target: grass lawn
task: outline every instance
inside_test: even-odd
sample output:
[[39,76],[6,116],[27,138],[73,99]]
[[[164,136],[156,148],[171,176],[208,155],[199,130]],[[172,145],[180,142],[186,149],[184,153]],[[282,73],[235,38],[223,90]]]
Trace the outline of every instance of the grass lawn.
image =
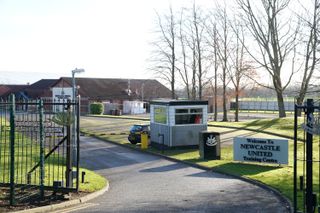
[[[241,163],[233,161],[233,147],[231,146],[222,147],[221,152],[221,160],[201,160],[200,158],[198,149],[165,150],[164,154],[170,157],[205,166],[219,172],[225,173],[248,178],[255,180],[270,186],[276,189],[286,197],[293,201],[293,141],[289,139],[289,165],[260,164],[250,163]],[[248,129],[258,131],[262,130],[266,132],[281,134],[286,136],[293,137],[293,118],[283,118],[281,119],[264,119],[245,122],[211,122],[209,124]],[[88,131],[84,129],[82,131],[88,134],[94,135],[102,139],[116,142],[139,149],[141,145],[133,145],[128,142],[126,135],[105,135],[98,132]],[[319,188],[319,166],[316,162],[314,165],[314,180],[313,185],[316,192]],[[314,138],[314,160],[319,160],[319,149],[320,139],[318,136]],[[298,145],[299,149],[298,156],[299,159],[303,159],[303,142],[299,141]],[[298,164],[298,171],[299,175],[303,175],[303,165],[300,161]],[[302,141],[304,132],[301,128],[298,131],[298,138]],[[148,151],[158,153],[162,152],[149,146]],[[302,207],[302,199],[297,199],[301,201],[298,205],[301,210]],[[302,198],[302,193],[300,190],[297,195]],[[305,122],[301,119],[299,119],[299,124]]]
[[80,168],[79,174],[81,175],[83,173],[81,172],[85,172],[85,179],[84,183],[81,183],[81,176],[80,176],[79,190],[83,192],[92,192],[97,191],[105,187],[108,181],[105,178],[98,174],[90,170],[84,168]]
[[[209,125],[220,126],[234,128],[241,128],[249,130],[266,132],[272,134],[277,133],[275,134],[280,134],[287,137],[293,138],[294,132],[293,130],[294,126],[293,118],[276,118],[274,119],[263,119],[255,120],[240,122],[208,122]],[[303,131],[300,127],[298,130],[298,138],[299,140],[303,140]],[[301,124],[305,122],[303,118],[299,118],[298,121],[298,127],[302,125]]]

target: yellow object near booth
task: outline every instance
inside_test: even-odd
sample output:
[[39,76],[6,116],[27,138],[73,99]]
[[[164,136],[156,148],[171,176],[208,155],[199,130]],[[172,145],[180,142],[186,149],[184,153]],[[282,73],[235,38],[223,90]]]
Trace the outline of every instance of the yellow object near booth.
[[141,135],[141,149],[147,149],[148,147],[148,134],[146,132],[142,132]]

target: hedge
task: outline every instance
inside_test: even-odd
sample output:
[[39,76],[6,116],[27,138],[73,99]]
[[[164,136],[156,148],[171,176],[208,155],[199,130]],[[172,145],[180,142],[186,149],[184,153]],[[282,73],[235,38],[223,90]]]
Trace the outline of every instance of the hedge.
[[91,103],[90,106],[90,113],[93,114],[99,114],[97,115],[103,114],[104,110],[104,105],[102,103],[94,102],[95,103]]

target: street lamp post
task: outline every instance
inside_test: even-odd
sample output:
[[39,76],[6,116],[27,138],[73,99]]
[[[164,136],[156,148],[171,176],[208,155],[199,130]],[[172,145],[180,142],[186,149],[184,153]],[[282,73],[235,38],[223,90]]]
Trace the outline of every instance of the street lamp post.
[[[75,105],[73,105],[73,109],[72,113],[73,115],[73,119],[72,136],[73,134],[72,141],[72,145],[73,149],[72,150],[73,166],[75,166],[77,157],[76,155],[77,151],[76,142],[76,127],[77,119],[76,114]],[[85,72],[85,70],[83,69],[74,68],[76,69],[72,70],[72,99],[73,103],[76,103],[76,87],[75,74],[77,74]]]
[[76,98],[76,89],[75,74],[78,73],[82,73],[86,71],[83,69],[74,68],[76,69],[72,70],[72,91],[73,95],[72,93],[73,97],[72,96],[73,100],[74,102]]

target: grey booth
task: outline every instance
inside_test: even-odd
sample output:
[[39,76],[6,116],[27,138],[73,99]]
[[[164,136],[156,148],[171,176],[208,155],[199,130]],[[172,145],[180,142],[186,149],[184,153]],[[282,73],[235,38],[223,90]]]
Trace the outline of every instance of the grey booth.
[[151,130],[150,135],[151,145],[158,147],[174,147],[195,146],[199,146],[199,133],[202,131],[207,130],[207,116],[208,101],[201,101],[179,100],[155,100],[150,102],[150,128]]

